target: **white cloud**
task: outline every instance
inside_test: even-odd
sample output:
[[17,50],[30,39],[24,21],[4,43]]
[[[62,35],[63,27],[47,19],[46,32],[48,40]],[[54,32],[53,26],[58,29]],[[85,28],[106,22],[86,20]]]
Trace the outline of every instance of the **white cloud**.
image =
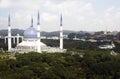
[[56,15],[53,15],[49,13],[44,13],[41,15],[43,20],[46,21],[54,21],[58,18],[57,17]]
[[10,4],[8,0],[1,0],[0,3],[0,8],[8,8]]
[[[117,26],[109,29],[116,29],[114,28],[120,29],[120,27],[117,27],[120,25],[119,21],[120,17],[120,8],[112,5],[112,6],[107,8],[107,9],[102,10],[101,14],[97,14],[98,12],[99,11],[95,10],[96,8],[92,2],[92,0],[87,2],[84,0],[1,0],[0,3],[0,10],[4,11],[3,8],[5,8],[5,13],[7,9],[8,10],[11,10],[12,24],[14,28],[27,28],[30,24],[30,19],[32,15],[34,18],[34,24],[35,26],[36,22],[37,11],[40,10],[42,24],[44,24],[40,26],[44,26],[40,29],[47,31],[51,31],[54,30],[59,29],[59,28],[55,26],[59,26],[59,16],[61,12],[63,15],[63,24],[65,29],[74,30],[104,30],[106,26],[112,25],[110,26]],[[7,25],[4,23],[7,23],[6,20],[1,20],[2,22],[2,26],[3,26]],[[47,28],[48,25],[51,28]],[[0,17],[5,14],[0,15]],[[6,18],[6,16],[3,17]],[[1,22],[0,25],[1,27]]]
[[7,27],[7,23],[3,23],[6,22],[7,22],[7,18],[3,17],[0,17],[0,24],[1,28],[0,26],[1,29],[5,29]]

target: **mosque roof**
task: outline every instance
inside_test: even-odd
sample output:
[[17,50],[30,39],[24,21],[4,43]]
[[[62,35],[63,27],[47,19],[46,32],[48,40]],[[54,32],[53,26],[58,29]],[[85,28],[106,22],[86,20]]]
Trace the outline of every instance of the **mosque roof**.
[[37,37],[37,31],[34,27],[33,29],[33,26],[31,26],[25,30],[24,34],[24,38],[27,39],[36,39]]
[[[36,47],[38,42],[36,41],[23,41],[16,46],[25,46],[23,47],[28,46],[32,46]],[[43,47],[47,45],[42,42],[40,42],[41,47]]]

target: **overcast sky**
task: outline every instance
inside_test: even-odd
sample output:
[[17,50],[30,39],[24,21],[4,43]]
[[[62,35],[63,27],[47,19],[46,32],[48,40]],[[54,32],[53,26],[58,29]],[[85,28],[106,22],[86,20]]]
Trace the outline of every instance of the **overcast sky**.
[[33,17],[34,21],[34,26],[36,29],[37,25],[36,27],[37,21],[36,23],[38,9],[39,10],[41,18],[41,30],[44,31],[58,31],[59,29],[59,19],[61,12],[63,16],[63,26],[64,30],[68,30],[81,31],[79,30],[88,31],[105,31],[106,29],[112,31],[120,31],[120,0],[0,0],[0,30],[3,29],[7,29],[7,19],[9,12],[11,16],[11,26],[12,28],[25,29],[29,27],[31,23],[31,17]]

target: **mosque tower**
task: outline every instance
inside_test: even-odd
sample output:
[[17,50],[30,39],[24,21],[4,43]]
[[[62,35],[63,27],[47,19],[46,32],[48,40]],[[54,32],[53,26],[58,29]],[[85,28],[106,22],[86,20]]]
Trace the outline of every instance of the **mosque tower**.
[[62,20],[62,13],[60,16],[60,49],[63,49],[63,33]]
[[37,22],[37,52],[41,53],[41,45],[40,44],[41,40],[40,36],[41,38],[40,33],[40,19],[39,12],[38,10]]
[[10,15],[9,13],[8,20],[8,51],[10,51],[11,47],[11,28],[10,19]]

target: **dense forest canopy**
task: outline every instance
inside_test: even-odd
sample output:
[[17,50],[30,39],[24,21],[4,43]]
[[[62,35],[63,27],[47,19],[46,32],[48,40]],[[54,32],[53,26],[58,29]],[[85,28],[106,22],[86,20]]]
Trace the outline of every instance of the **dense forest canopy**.
[[[3,50],[7,50],[7,44],[4,44],[4,40],[2,39],[0,39],[0,48],[4,48],[0,52],[0,78],[3,79],[119,79],[120,77],[120,53],[119,55],[120,49],[120,45],[119,43],[115,43],[116,47],[113,50],[117,52],[119,54],[115,55],[111,55],[110,52],[112,50],[102,50],[98,49],[98,45],[103,44],[100,42],[94,43],[86,41],[86,42],[81,41],[77,40],[64,40],[64,49],[65,47],[68,51],[65,53],[39,53],[33,52],[21,54],[18,53],[14,54],[13,52],[9,52],[3,51]],[[42,42],[43,42],[49,46],[59,46],[59,40],[42,40]],[[15,46],[14,44],[13,47]]]
[[[17,53],[15,56],[15,58],[1,58],[0,61],[0,78],[3,79],[119,79],[120,77],[120,56],[119,54],[115,56],[109,54],[108,51],[104,52],[103,51],[99,52],[95,51],[80,51],[82,52],[74,53],[74,54],[70,52],[64,53],[39,53],[33,52],[22,54]],[[4,55],[5,53],[0,53]],[[5,54],[9,54],[10,53],[8,53]],[[82,55],[84,56],[81,56]]]

